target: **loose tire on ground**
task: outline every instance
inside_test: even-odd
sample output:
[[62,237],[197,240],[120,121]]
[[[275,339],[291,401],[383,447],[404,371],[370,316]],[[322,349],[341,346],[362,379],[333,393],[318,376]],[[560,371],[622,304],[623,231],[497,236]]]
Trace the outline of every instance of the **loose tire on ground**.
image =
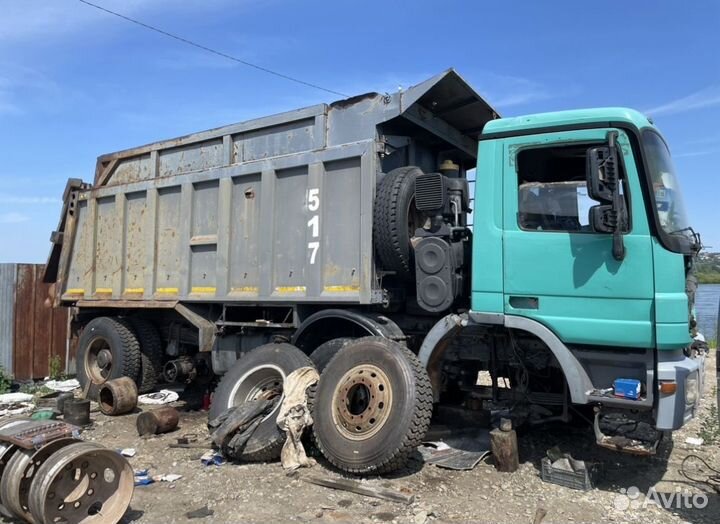
[[140,381],[138,385],[138,392],[142,394],[150,392],[154,390],[162,373],[163,359],[163,353],[162,342],[158,331],[154,325],[147,319],[139,317],[129,317],[129,321],[137,337],[140,344],[141,354],[141,362]]
[[[298,347],[285,343],[263,345],[251,351],[239,359],[222,378],[215,391],[209,413],[209,420],[213,420],[230,408],[247,401],[256,399],[269,389],[281,388],[284,379],[292,372],[302,367],[313,366],[312,362]],[[285,440],[285,434],[277,425],[276,421],[279,403],[274,410],[262,421],[249,439],[240,459],[248,461],[268,461],[278,458]]]
[[343,336],[342,338],[338,338],[327,341],[320,345],[310,354],[310,358],[318,371],[320,374],[334,356],[343,346],[354,339]]
[[417,357],[402,344],[380,337],[366,337],[347,343],[330,361],[321,375],[313,401],[314,436],[318,447],[327,460],[340,469],[354,474],[382,474],[401,468],[422,440],[430,424],[433,397],[429,377]]
[[88,398],[97,399],[99,385],[109,380],[122,377],[129,377],[137,383],[140,377],[141,359],[140,344],[136,335],[127,320],[114,317],[99,317],[90,321],[85,327],[79,339],[77,361],[77,376],[82,388],[88,390]]
[[416,228],[420,227],[422,219],[415,207],[415,178],[423,173],[420,168],[413,166],[408,166],[393,170],[386,174],[377,187],[374,209],[373,230],[374,249],[379,259],[382,269],[389,271],[395,271],[399,278],[410,279],[414,272],[414,262],[410,240],[414,234]]

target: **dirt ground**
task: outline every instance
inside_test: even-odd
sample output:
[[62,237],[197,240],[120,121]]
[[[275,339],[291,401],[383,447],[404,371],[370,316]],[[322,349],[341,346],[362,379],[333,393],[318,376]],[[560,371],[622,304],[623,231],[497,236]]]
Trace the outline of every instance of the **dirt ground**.
[[[471,471],[452,471],[420,463],[413,469],[391,477],[361,479],[366,485],[390,487],[415,496],[413,504],[394,503],[312,485],[300,480],[303,475],[313,474],[339,478],[343,476],[322,463],[289,478],[278,463],[202,466],[200,458],[204,450],[168,448],[178,437],[190,432],[206,437],[206,412],[181,411],[180,428],[173,433],[150,438],[138,438],[135,428],[136,414],[112,418],[94,412],[95,427],[84,433],[84,438],[112,448],[136,448],[137,454],[129,461],[135,469],[150,468],[150,474],[176,473],[183,477],[174,483],[160,482],[136,488],[130,509],[123,522],[150,523],[188,523],[187,512],[207,507],[213,514],[193,521],[201,523],[278,522],[439,522],[531,523],[539,507],[548,513],[542,522],[720,523],[720,495],[708,486],[688,481],[680,473],[681,462],[689,453],[701,456],[713,467],[720,469],[720,442],[693,446],[685,442],[688,437],[707,436],[715,411],[715,360],[714,351],[706,366],[707,377],[701,414],[681,431],[674,433],[672,442],[664,441],[654,457],[642,457],[619,454],[595,446],[591,428],[562,425],[541,427],[520,436],[520,470],[514,473],[497,473],[490,457]],[[555,445],[579,459],[602,462],[602,476],[596,488],[586,493],[543,482],[540,477],[540,461],[547,449]],[[663,494],[687,493],[704,494],[706,498],[695,498],[698,503],[707,502],[704,508],[671,507],[667,509],[643,502],[650,487]],[[637,495],[634,486],[642,494],[632,500],[623,494]]]

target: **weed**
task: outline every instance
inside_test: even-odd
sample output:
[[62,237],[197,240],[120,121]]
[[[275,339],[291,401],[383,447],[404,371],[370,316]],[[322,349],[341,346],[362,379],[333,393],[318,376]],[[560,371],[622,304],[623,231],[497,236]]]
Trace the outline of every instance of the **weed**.
[[12,376],[6,372],[6,370],[0,365],[0,393],[5,393],[9,391],[12,384]]
[[62,367],[62,363],[61,358],[57,355],[55,355],[50,358],[49,369],[49,378],[53,380],[64,380],[66,377]]
[[712,445],[720,442],[720,422],[718,419],[718,409],[713,403],[710,407],[708,416],[703,419],[698,436],[703,439],[706,445]]

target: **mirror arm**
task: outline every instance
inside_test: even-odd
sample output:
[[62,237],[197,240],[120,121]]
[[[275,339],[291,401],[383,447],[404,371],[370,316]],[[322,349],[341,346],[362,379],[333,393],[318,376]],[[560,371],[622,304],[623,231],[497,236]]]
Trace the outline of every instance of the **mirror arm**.
[[[619,189],[621,183],[619,175],[619,171],[616,171],[616,178],[613,190],[613,195],[612,202],[613,208],[617,214],[617,225],[613,233],[613,241],[612,252],[614,260],[622,261],[625,257],[625,247],[622,235],[622,230],[624,222],[622,219],[622,204]],[[616,169],[619,169],[622,161],[617,143],[618,131],[610,131],[607,136],[609,149],[613,152],[616,159]]]

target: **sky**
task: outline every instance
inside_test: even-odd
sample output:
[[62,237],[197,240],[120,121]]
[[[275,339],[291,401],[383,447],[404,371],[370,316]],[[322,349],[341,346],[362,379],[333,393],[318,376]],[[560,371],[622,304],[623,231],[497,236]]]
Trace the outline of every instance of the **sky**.
[[[343,93],[387,92],[412,85],[452,66],[504,116],[589,107],[629,106],[650,114],[669,142],[693,225],[713,251],[720,251],[720,179],[717,175],[720,134],[720,2],[637,1],[603,4],[572,1],[444,2],[369,0],[363,2],[250,0],[94,0],[101,5],[245,60]],[[257,117],[337,99],[335,95],[291,82],[205,52],[147,30],[73,0],[0,0],[0,262],[45,262],[49,249],[49,235],[57,226],[65,181],[72,177],[92,181],[96,158],[101,154]]]

